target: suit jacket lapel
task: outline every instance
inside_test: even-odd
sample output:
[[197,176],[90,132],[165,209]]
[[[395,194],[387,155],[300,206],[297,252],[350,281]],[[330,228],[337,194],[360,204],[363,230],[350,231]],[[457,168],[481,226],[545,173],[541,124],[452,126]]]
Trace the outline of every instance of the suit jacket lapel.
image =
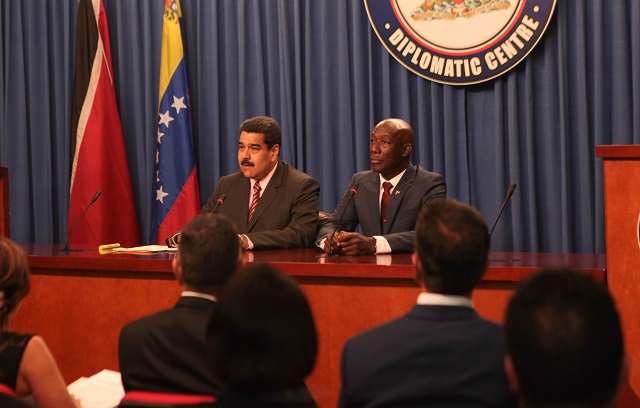
[[400,180],[397,186],[394,187],[391,193],[387,214],[386,222],[383,229],[383,235],[388,234],[401,202],[407,190],[408,190],[415,178],[417,173],[415,165],[409,164],[405,173]]
[[251,219],[248,224],[248,232],[252,229],[256,223],[270,204],[278,195],[279,188],[283,184],[284,172],[284,165],[279,161],[276,166],[277,167],[269,183],[263,193]]

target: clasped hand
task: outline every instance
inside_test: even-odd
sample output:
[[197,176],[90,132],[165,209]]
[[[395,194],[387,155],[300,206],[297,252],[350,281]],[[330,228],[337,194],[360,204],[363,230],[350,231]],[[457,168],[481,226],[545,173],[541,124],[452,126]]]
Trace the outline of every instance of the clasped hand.
[[330,243],[331,236],[329,235],[325,241],[324,246],[324,252],[328,254],[353,256],[360,255],[366,255],[375,254],[376,250],[376,239],[373,237],[366,237],[358,233],[341,231],[335,234],[332,241]]

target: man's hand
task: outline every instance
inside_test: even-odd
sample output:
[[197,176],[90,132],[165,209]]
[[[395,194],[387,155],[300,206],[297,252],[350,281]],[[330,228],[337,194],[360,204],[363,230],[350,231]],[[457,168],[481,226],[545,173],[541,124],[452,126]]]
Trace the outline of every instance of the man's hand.
[[343,255],[342,250],[340,246],[338,238],[344,233],[342,232],[338,232],[333,236],[333,240],[330,241],[332,235],[327,236],[324,241],[324,251],[326,254],[337,255]]
[[249,246],[248,242],[248,238],[243,234],[239,234],[240,239],[241,243],[240,242],[241,248],[241,250],[247,250]]
[[[332,253],[350,256],[375,254],[376,250],[376,239],[373,237],[366,237],[358,233],[341,231],[335,235],[332,245]],[[327,252],[327,245],[325,240],[325,252]]]

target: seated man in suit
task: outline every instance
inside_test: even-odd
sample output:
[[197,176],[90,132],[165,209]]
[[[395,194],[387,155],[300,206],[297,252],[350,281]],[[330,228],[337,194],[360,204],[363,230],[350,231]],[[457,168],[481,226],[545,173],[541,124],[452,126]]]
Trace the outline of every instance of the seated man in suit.
[[[328,222],[320,229],[316,241],[317,245],[327,253],[349,255],[360,255],[396,252],[412,252],[414,247],[414,227],[421,208],[429,202],[446,197],[446,184],[442,176],[410,163],[410,158],[414,137],[413,131],[409,124],[400,119],[391,118],[378,123],[371,134],[370,147],[371,171],[363,171],[354,175],[340,203]],[[343,215],[335,235],[331,238],[341,214]],[[359,224],[363,234],[353,232]],[[358,194],[352,195],[356,189]]]
[[238,268],[240,257],[239,242],[236,229],[227,217],[219,214],[197,215],[183,230],[177,255],[172,265],[176,280],[182,289],[182,294],[174,307],[129,323],[121,331],[119,341],[119,362],[125,391],[132,390],[184,394],[215,395],[219,390],[219,382],[211,372],[210,366],[205,362],[206,349],[206,326],[209,315],[214,308],[218,291]]
[[[281,129],[277,121],[269,117],[259,116],[247,120],[241,124],[238,148],[238,161],[241,171],[221,178],[214,191],[202,209],[202,213],[211,212],[216,208],[216,212],[227,215],[233,222],[241,234],[242,242],[242,249],[279,249],[312,246],[317,230],[320,186],[317,180],[286,163],[278,160],[281,143]],[[216,205],[224,195],[224,203],[216,207]]]
[[486,223],[481,214],[467,205],[453,200],[437,200],[424,207],[419,216],[416,228],[416,251],[413,256],[416,279],[423,289],[417,300],[417,304],[404,316],[369,330],[348,340],[344,346],[341,362],[341,389],[338,407],[515,407],[515,396],[510,393],[503,367],[504,353],[502,330],[499,324],[482,319],[474,309],[470,298],[473,290],[484,274],[488,261],[489,235]]
[[601,408],[613,406],[613,401],[626,373],[626,369],[620,320],[613,299],[604,285],[595,281],[591,276],[566,269],[544,271],[531,277],[521,285],[509,303],[505,324],[507,352],[505,367],[511,388],[518,394],[521,407],[528,408],[544,407]]

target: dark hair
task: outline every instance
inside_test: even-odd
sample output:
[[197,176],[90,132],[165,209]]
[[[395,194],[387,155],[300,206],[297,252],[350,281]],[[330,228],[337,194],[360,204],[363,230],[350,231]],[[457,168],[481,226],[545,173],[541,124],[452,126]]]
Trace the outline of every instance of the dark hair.
[[246,120],[240,125],[239,132],[258,133],[264,134],[264,141],[269,150],[276,144],[282,147],[281,142],[281,127],[275,119],[267,116],[258,116]]
[[489,246],[489,236],[487,226],[481,214],[471,207],[455,200],[436,200],[424,207],[420,214],[416,225],[415,246],[417,255],[422,265],[424,284],[430,292],[453,295],[465,295],[470,293],[483,275],[487,265]]
[[5,327],[9,317],[21,301],[30,292],[30,281],[27,258],[22,248],[6,237],[0,237],[0,291],[2,291],[3,300],[0,303],[0,327]]
[[211,317],[207,330],[207,335],[213,370],[224,384],[245,393],[256,393],[299,388],[304,385],[304,379],[313,369],[317,353],[317,333],[310,307],[305,295],[294,281],[269,265],[253,264],[232,277],[221,293],[219,301]]
[[237,232],[231,220],[223,214],[206,213],[197,216],[186,225],[182,231],[178,249],[178,256],[182,266],[184,282],[193,287],[205,290],[220,288],[237,269],[240,255],[240,246]]
[[619,317],[613,300],[605,286],[589,275],[566,269],[548,269],[531,277],[522,283],[512,298],[508,306],[505,325],[507,352],[511,357],[516,375],[519,379],[522,399],[531,406],[557,404],[561,406],[572,403],[582,407],[605,407],[615,396],[618,388],[623,361],[623,341]]

